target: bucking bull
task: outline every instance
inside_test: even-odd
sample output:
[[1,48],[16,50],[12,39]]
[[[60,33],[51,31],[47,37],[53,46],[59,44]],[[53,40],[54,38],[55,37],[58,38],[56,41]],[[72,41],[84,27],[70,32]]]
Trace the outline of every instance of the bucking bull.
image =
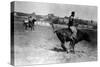
[[[66,43],[64,42],[70,42],[69,47],[70,45],[70,51],[71,53],[75,53],[74,47],[76,46],[74,45],[83,40],[84,40],[88,42],[90,42],[91,41],[88,33],[80,30],[81,29],[77,29],[77,37],[75,39],[71,39],[71,37],[70,37],[72,33],[70,29],[66,28],[61,28],[63,29],[55,30],[54,30],[54,34],[55,32],[57,36],[61,43],[61,47],[64,48],[62,49],[68,53],[68,51],[64,44]],[[54,25],[52,24],[51,23],[52,28],[55,29]]]

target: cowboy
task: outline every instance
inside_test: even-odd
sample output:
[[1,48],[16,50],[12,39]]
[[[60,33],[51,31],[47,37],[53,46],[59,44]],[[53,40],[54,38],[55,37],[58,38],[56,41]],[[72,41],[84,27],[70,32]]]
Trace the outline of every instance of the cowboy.
[[70,16],[69,17],[68,27],[72,32],[71,39],[75,39],[74,38],[76,39],[77,34],[77,30],[75,26],[74,25],[74,21],[75,17],[74,19],[75,15],[75,13],[76,12],[72,11]]

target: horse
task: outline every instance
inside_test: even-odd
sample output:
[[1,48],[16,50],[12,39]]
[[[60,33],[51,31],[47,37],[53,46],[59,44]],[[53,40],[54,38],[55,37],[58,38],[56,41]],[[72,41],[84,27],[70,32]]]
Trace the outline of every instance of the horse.
[[27,20],[23,20],[23,25],[25,30],[27,30],[29,26],[29,21]]
[[74,49],[75,45],[76,44],[81,41],[84,40],[88,42],[90,42],[91,41],[88,33],[86,32],[84,32],[78,29],[77,32],[77,37],[75,39],[71,39],[71,37],[70,37],[72,33],[70,29],[66,28],[61,28],[63,29],[60,29],[53,32],[56,33],[57,36],[61,43],[61,46],[65,52],[66,50],[68,54],[68,51],[64,44],[66,44],[64,43],[69,41],[70,42],[69,47],[70,45],[70,52],[75,53]]

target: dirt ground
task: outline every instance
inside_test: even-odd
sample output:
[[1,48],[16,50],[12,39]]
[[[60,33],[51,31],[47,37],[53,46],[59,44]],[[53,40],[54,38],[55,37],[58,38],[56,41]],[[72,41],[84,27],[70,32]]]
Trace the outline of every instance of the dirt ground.
[[[57,34],[54,34],[52,29],[51,27],[43,26],[36,25],[35,27],[35,31],[29,31],[31,30],[25,31],[22,25],[19,21],[15,21],[14,26],[14,51],[15,61],[15,65],[25,65],[40,64],[45,64],[58,63],[62,63],[77,62],[95,61],[97,60],[97,47],[95,42],[93,43],[89,43],[84,41],[80,42],[77,45],[76,43],[75,50],[75,54],[69,53],[67,54],[66,52],[53,50],[55,48],[57,48],[62,49],[60,45],[60,42],[56,35]],[[93,41],[96,41],[96,35],[94,39]],[[65,44],[68,49],[68,43]]]

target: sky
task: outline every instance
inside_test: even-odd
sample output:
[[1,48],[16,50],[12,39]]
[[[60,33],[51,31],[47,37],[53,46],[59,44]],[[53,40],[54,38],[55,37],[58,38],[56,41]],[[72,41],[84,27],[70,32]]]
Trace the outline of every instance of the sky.
[[75,17],[77,17],[81,19],[92,20],[97,21],[97,7],[95,6],[79,5],[75,5],[67,4],[62,4],[48,3],[33,2],[16,1],[15,2],[14,8],[15,6],[14,11],[28,13],[30,13],[34,12],[38,15],[46,15],[50,13],[52,13],[57,16],[63,17],[66,16],[70,16],[71,12],[71,11],[75,11]]

